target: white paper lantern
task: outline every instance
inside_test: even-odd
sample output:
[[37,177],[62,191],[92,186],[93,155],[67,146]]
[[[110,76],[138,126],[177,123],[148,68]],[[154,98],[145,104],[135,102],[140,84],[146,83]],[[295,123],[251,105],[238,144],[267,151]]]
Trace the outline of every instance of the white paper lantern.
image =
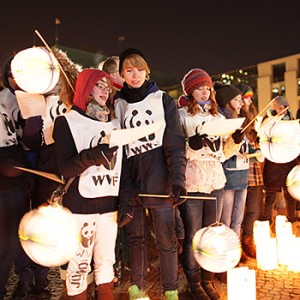
[[60,74],[60,71],[58,62],[54,55],[45,49],[40,47],[35,47],[33,48],[29,48],[21,51],[16,54],[11,63],[11,68],[13,76],[18,86],[25,91],[29,93],[38,94],[43,94],[48,92],[52,90],[58,82]]
[[21,220],[19,226],[19,236],[22,247],[28,256],[35,262],[41,265],[49,267],[58,266],[62,265],[68,262],[71,257],[74,256],[80,242],[80,227],[77,221],[69,210],[59,205],[55,206],[47,205],[49,206],[41,206],[25,214]]
[[193,246],[195,258],[202,268],[208,271],[216,273],[220,273],[225,272],[237,265],[240,259],[241,255],[241,250],[240,241],[238,237],[235,232],[224,224],[219,224],[215,225],[212,225],[201,229],[197,231],[193,239]]
[[290,195],[296,200],[300,201],[300,165],[296,165],[289,173],[286,181],[287,189]]

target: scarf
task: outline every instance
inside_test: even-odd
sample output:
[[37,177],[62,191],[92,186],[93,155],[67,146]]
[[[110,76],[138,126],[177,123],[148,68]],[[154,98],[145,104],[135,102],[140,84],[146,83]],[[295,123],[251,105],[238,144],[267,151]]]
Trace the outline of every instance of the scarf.
[[87,105],[86,110],[86,114],[92,118],[101,122],[107,122],[109,118],[109,115],[110,111],[108,107],[107,106],[101,107],[96,100],[91,100]]

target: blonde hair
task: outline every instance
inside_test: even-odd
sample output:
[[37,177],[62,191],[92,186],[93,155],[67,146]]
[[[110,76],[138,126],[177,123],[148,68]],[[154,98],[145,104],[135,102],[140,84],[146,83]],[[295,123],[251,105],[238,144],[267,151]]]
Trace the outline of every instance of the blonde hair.
[[121,76],[123,76],[123,73],[124,69],[132,67],[141,68],[145,70],[146,72],[146,79],[149,80],[150,69],[147,63],[144,58],[137,54],[131,54],[125,58],[123,63],[122,65]]

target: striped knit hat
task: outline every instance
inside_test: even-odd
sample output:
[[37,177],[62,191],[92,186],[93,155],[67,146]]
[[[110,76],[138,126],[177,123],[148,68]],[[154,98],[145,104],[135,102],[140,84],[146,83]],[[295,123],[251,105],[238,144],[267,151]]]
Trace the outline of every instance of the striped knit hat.
[[254,94],[253,90],[249,85],[242,83],[238,83],[240,84],[236,84],[235,87],[239,89],[242,93],[243,98],[251,97],[251,99],[253,98],[253,94]]
[[202,86],[208,86],[212,89],[212,80],[211,78],[204,70],[200,69],[192,69],[185,75],[181,83],[182,84],[182,88],[186,95],[191,95],[195,89],[197,89]]

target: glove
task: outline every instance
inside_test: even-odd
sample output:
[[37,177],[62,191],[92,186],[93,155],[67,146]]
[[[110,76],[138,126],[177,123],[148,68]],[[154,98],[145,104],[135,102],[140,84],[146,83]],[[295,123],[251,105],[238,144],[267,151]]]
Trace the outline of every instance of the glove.
[[24,135],[34,136],[36,134],[41,132],[42,131],[44,122],[41,116],[40,115],[32,117],[31,117],[25,120],[25,126],[23,129]]
[[244,132],[240,132],[243,130],[241,129],[237,129],[232,135],[232,137],[234,141],[235,144],[240,144],[242,141],[244,137]]
[[128,204],[128,202],[120,205],[118,211],[118,227],[121,228],[125,226],[132,220],[134,213],[134,209],[130,202]]
[[87,150],[83,150],[80,155],[83,162],[90,166],[91,165],[108,165],[111,161],[113,157],[114,153],[118,148],[118,146],[115,146],[111,148],[110,149],[108,144],[99,144],[95,147],[91,148]]
[[197,134],[189,138],[188,143],[191,149],[196,150],[198,150],[202,148],[203,146],[203,140],[206,136],[207,138],[207,134],[203,134],[201,135]]
[[[185,188],[182,187],[177,185],[173,185],[172,188],[172,195],[171,193],[170,198],[171,202],[172,200],[173,208],[175,208],[180,205],[186,202],[187,198],[183,198],[185,197],[183,196],[187,196],[187,192]],[[183,197],[181,197],[182,195]]]

